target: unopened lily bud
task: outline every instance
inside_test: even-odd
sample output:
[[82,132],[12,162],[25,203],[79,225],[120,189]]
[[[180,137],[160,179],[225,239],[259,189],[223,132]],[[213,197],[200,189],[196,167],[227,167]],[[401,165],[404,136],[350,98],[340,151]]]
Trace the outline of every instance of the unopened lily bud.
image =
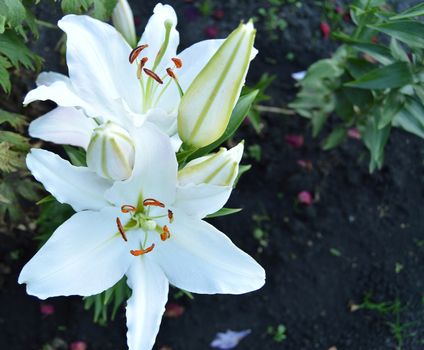
[[133,14],[131,9],[127,1],[128,0],[118,0],[118,1],[113,11],[112,16],[112,21],[114,26],[123,36],[130,45],[131,47],[135,47],[137,45],[137,41],[135,28]]
[[113,122],[109,121],[94,130],[87,151],[87,163],[88,167],[97,173],[101,177],[113,180],[125,180],[131,176],[134,164],[135,148],[130,135],[127,131]]
[[182,98],[178,113],[178,131],[180,137],[186,145],[197,148],[208,145],[217,140],[224,132],[227,126],[232,112],[241,92],[252,56],[254,39],[256,31],[251,21],[246,24],[242,24],[228,36],[219,49],[193,81]]
[[238,174],[240,160],[241,160],[244,148],[243,143],[241,143],[229,150],[222,148],[216,153],[212,154],[190,161],[183,169],[178,172],[179,185],[198,184],[206,183],[221,186],[232,186]]

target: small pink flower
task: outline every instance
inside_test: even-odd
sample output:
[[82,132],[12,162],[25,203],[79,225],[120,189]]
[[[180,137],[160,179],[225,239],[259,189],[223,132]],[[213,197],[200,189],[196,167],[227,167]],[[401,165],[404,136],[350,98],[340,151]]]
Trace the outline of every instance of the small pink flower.
[[309,205],[308,206],[313,204],[313,197],[311,193],[307,191],[303,191],[299,193],[297,197],[299,202],[305,205]]
[[219,31],[218,27],[212,25],[207,27],[206,26],[205,32],[206,36],[211,39],[217,38]]
[[166,317],[175,318],[182,316],[185,311],[185,308],[182,306],[174,302],[168,302],[166,305],[166,310],[164,314]]
[[350,128],[348,131],[348,136],[353,139],[360,139],[361,137],[360,133],[359,133],[358,129],[354,128]]
[[41,304],[40,307],[40,311],[42,315],[47,316],[54,314],[54,312],[55,310],[53,305],[49,304]]
[[87,344],[83,341],[75,341],[70,344],[70,350],[87,350]]
[[322,34],[325,39],[328,39],[330,37],[331,31],[329,24],[326,22],[321,22],[320,27]]
[[285,138],[285,142],[290,146],[294,148],[299,148],[303,146],[304,142],[304,136],[302,135],[297,135],[294,134],[290,135],[286,135]]

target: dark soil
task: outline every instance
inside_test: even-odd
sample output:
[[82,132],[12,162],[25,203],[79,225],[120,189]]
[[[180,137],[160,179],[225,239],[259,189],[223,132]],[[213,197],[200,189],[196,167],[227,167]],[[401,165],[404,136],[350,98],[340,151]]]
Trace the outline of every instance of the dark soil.
[[[259,137],[247,123],[237,137],[246,139],[246,146],[260,144],[262,156],[259,162],[247,157],[244,161],[254,166],[243,176],[228,206],[245,208],[240,214],[214,220],[214,224],[230,236],[238,246],[256,258],[267,270],[267,283],[262,290],[242,296],[221,296],[195,295],[195,300],[181,299],[176,301],[186,307],[185,313],[180,318],[164,318],[157,341],[157,350],[166,345],[175,350],[193,350],[206,349],[218,331],[252,329],[252,333],[236,348],[242,350],[282,349],[293,350],[327,349],[350,350],[395,350],[401,340],[396,338],[390,323],[397,321],[394,314],[361,309],[353,312],[351,307],[362,303],[367,294],[374,302],[392,302],[397,299],[403,304],[399,314],[400,325],[405,326],[400,350],[418,350],[424,348],[424,211],[422,203],[424,188],[424,141],[396,130],[387,146],[385,166],[381,171],[372,175],[368,174],[368,155],[359,141],[350,139],[343,146],[332,152],[321,151],[319,141],[312,139],[307,121],[299,117],[263,114],[265,129]],[[57,338],[69,343],[76,340],[85,340],[90,350],[125,349],[125,316],[122,308],[115,321],[105,327],[92,324],[92,311],[84,311],[81,298],[57,298],[47,301],[55,306],[55,314],[43,317],[40,312],[41,302],[25,293],[24,287],[16,283],[19,271],[36,251],[37,243],[31,239],[36,235],[23,227],[12,235],[0,234],[0,350],[39,350]],[[264,71],[278,76],[270,91],[273,98],[271,104],[283,106],[293,97],[295,90],[290,74],[331,53],[334,44],[321,38],[319,27],[321,15],[318,6],[303,4],[303,9],[295,11],[293,6],[286,6],[285,13],[289,26],[280,41],[269,41],[259,25],[257,45],[261,53],[251,67],[250,81],[255,82]],[[184,16],[193,6],[183,1],[171,1],[180,17],[180,28],[182,47],[205,38],[203,27],[214,24],[220,31],[219,36],[225,36],[241,19],[255,15],[259,4],[255,1],[229,0],[224,3],[214,2],[226,13],[222,20],[199,17],[196,21],[189,21]],[[153,7],[153,1],[133,4],[140,33]],[[279,344],[267,333],[267,327],[285,324],[287,339]],[[283,141],[286,134],[305,134],[305,147],[292,149]],[[310,206],[302,206],[296,202],[297,193],[306,190],[314,194],[315,202]],[[47,68],[58,66],[57,54],[51,51],[45,56]],[[266,247],[262,247],[252,233],[259,227],[265,232]],[[313,169],[309,171],[301,168],[296,162],[301,159],[312,161]],[[285,58],[290,51],[296,58],[291,63]],[[48,33],[43,31],[42,39],[49,43]]]

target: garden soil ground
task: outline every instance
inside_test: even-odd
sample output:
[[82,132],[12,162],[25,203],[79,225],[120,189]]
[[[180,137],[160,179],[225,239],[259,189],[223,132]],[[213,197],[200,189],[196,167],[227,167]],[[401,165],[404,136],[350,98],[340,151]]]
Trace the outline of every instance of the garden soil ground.
[[[246,157],[243,163],[252,164],[252,169],[242,177],[228,206],[245,208],[240,214],[213,220],[214,224],[230,236],[239,247],[256,258],[267,270],[267,283],[261,290],[243,296],[219,296],[195,295],[194,300],[180,299],[176,301],[185,307],[185,313],[180,318],[164,318],[155,349],[190,350],[206,350],[216,333],[222,331],[251,329],[252,333],[236,348],[242,350],[283,349],[288,350],[379,350],[396,349],[398,342],[391,326],[396,320],[396,314],[361,309],[353,311],[368,295],[374,302],[401,302],[398,323],[403,326],[402,350],[424,350],[424,206],[424,141],[400,131],[395,131],[387,147],[385,166],[380,172],[370,175],[367,166],[367,154],[359,140],[350,139],[335,151],[325,152],[320,149],[320,139],[311,139],[308,121],[299,117],[263,114],[264,129],[258,136],[248,124],[244,125],[237,139],[245,139],[247,146],[260,144],[262,156],[259,161]],[[50,299],[46,301],[55,307],[54,315],[44,316],[40,313],[40,301],[26,294],[24,287],[17,284],[18,272],[37,250],[34,231],[17,229],[11,234],[0,234],[0,350],[41,350],[45,344],[55,343],[57,349],[72,341],[84,340],[90,350],[124,350],[126,333],[124,307],[107,327],[92,324],[92,311],[84,311],[80,297]],[[254,83],[264,71],[277,76],[270,92],[272,99],[268,104],[284,107],[293,97],[296,90],[289,74],[305,68],[316,59],[328,56],[334,46],[320,36],[320,7],[304,4],[303,9],[294,11],[290,5],[285,13],[289,26],[280,40],[270,41],[260,27],[257,43],[260,54],[253,64],[249,80]],[[256,14],[257,1],[214,2],[225,14],[222,20],[200,18],[195,21],[189,20],[190,3],[172,0],[180,17],[180,29],[183,47],[205,38],[204,27],[212,24],[219,28],[219,36],[225,36],[240,20]],[[57,37],[43,30],[39,51],[45,58],[48,69],[60,69],[58,55],[53,50]],[[153,0],[134,3],[140,33],[153,7]],[[305,134],[305,145],[294,150],[284,142],[287,134]],[[286,326],[286,339],[279,344],[267,332],[268,326]],[[296,203],[297,193],[310,190],[316,200],[310,207]],[[267,246],[261,251],[259,241],[252,235],[256,227],[266,232]],[[311,160],[312,170],[303,169],[297,164],[298,160]],[[294,53],[293,62],[286,59],[287,53]],[[56,14],[44,15],[51,19]]]

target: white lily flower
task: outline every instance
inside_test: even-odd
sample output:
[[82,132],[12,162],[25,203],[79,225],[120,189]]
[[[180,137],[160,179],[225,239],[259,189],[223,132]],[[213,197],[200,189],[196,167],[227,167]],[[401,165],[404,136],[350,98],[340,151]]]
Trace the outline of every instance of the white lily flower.
[[[37,80],[38,87],[28,93],[23,104],[28,104],[36,100],[51,100],[57,103],[57,108],[31,123],[29,131],[31,136],[56,143],[76,145],[87,148],[94,127],[111,120],[128,131],[140,126],[147,120],[155,124],[165,133],[173,138],[177,150],[181,143],[177,134],[177,112],[181,96],[178,88],[186,90],[193,80],[221,45],[224,40],[208,40],[197,43],[178,54],[179,34],[176,28],[178,18],[170,5],[157,4],[135,51],[130,46],[118,31],[112,26],[87,16],[68,15],[59,21],[58,26],[67,34],[67,48],[66,53],[69,77],[58,73],[50,72],[41,73]],[[169,74],[176,76],[178,80],[173,79]]]
[[127,1],[128,0],[118,0],[118,1],[113,11],[112,16],[112,22],[115,28],[120,32],[130,45],[131,47],[135,47],[137,42],[136,32],[134,23],[134,19],[132,11]]
[[[206,183],[196,184],[197,189],[194,194],[189,187],[179,185],[177,179],[178,165],[169,138],[148,122],[143,127],[134,131],[135,149],[135,160],[134,171],[128,180],[115,183],[108,189],[108,181],[99,177],[89,169],[76,167],[50,152],[34,148],[27,158],[27,165],[35,177],[57,198],[72,205],[78,212],[58,228],[48,241],[23,269],[19,277],[19,283],[26,283],[28,293],[42,299],[63,295],[78,295],[87,296],[97,294],[111,287],[125,275],[132,293],[127,305],[128,346],[130,350],[149,350],[153,347],[167,299],[169,284],[191,292],[210,294],[219,293],[240,294],[258,289],[264,284],[265,272],[251,257],[236,247],[228,237],[200,218],[224,206],[225,198],[217,196],[212,201],[208,187],[219,187],[223,192],[226,187]],[[143,157],[136,156],[142,151]]]
[[178,132],[180,137],[187,146],[198,148],[208,145],[217,140],[224,132],[228,124],[231,114],[238,99],[246,77],[250,62],[255,56],[257,52],[253,46],[256,31],[251,20],[246,24],[240,24],[238,28],[231,33],[207,64],[191,84],[181,100],[178,113]]

